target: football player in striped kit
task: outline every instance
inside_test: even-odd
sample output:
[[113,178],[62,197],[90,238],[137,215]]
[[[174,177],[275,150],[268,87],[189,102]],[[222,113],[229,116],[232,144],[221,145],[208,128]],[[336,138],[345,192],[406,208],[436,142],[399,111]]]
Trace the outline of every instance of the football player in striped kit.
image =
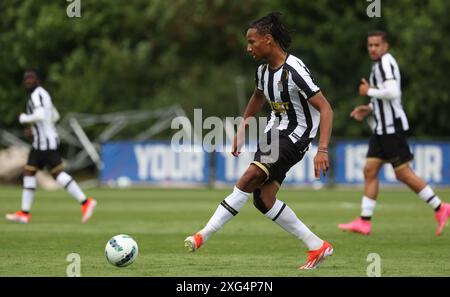
[[371,219],[376,203],[379,185],[378,175],[383,163],[389,163],[393,166],[397,180],[405,184],[435,211],[435,218],[437,222],[436,234],[440,235],[450,215],[450,205],[441,201],[430,186],[412,170],[409,164],[414,157],[410,150],[406,135],[409,128],[408,120],[402,106],[400,73],[398,65],[393,56],[388,52],[389,46],[387,39],[387,32],[376,30],[368,33],[367,43],[369,55],[373,63],[368,83],[363,77],[359,89],[359,95],[370,97],[370,102],[366,105],[357,106],[349,115],[360,122],[368,116],[373,115],[369,120],[373,133],[369,141],[369,147],[364,172],[365,184],[360,217],[349,223],[338,225],[339,229],[369,235],[371,231]]
[[[256,60],[264,60],[263,64],[258,67],[255,77],[255,88],[243,116],[245,122],[255,116],[267,100],[272,109],[265,131],[269,142],[260,142],[253,161],[236,184],[231,194],[222,201],[204,228],[193,235],[186,238],[185,245],[189,251],[196,251],[215,233],[219,230],[238,213],[248,200],[249,195],[253,192],[253,203],[264,215],[300,241],[307,247],[307,262],[298,269],[314,269],[327,257],[333,253],[333,247],[326,241],[318,237],[299,219],[291,208],[275,197],[289,169],[301,160],[308,149],[320,126],[319,148],[314,160],[316,178],[327,171],[329,166],[327,150],[331,135],[333,112],[327,100],[314,82],[308,69],[300,59],[286,52],[291,40],[289,32],[281,23],[279,13],[271,13],[252,23],[247,31],[247,51]],[[242,137],[235,137],[232,154],[237,158],[241,147]],[[278,131],[278,137],[271,137],[273,131]]]
[[26,109],[26,113],[20,114],[19,119],[20,123],[31,127],[33,141],[32,146],[24,172],[23,182],[22,203],[21,210],[14,213],[6,214],[6,219],[10,221],[22,223],[29,223],[31,218],[30,212],[37,184],[35,175],[38,170],[42,170],[46,167],[59,184],[73,197],[80,203],[81,207],[82,217],[81,221],[85,223],[92,215],[97,202],[91,198],[87,198],[74,179],[67,173],[63,169],[63,165],[61,157],[58,150],[59,146],[59,138],[55,127],[55,123],[59,118],[59,114],[53,104],[50,95],[40,84],[40,78],[37,70],[31,69],[24,72],[24,83],[25,87],[30,93],[30,97],[27,103]]

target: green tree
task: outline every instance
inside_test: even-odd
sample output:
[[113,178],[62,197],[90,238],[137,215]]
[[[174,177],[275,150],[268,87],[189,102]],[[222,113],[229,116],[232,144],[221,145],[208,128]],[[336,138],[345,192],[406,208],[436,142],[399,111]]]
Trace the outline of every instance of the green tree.
[[449,86],[446,72],[450,67],[449,40],[446,35],[450,27],[450,19],[445,16],[450,9],[450,2],[443,0],[415,1],[402,0],[382,2],[382,18],[369,18],[366,14],[367,1],[299,0],[272,1],[178,0],[173,1],[149,0],[82,0],[81,18],[68,18],[66,14],[67,1],[4,0],[0,2],[0,97],[1,127],[18,128],[17,114],[23,111],[27,95],[20,83],[24,70],[28,67],[39,68],[44,74],[45,85],[63,115],[69,111],[99,113],[133,109],[150,109],[180,103],[190,116],[194,108],[203,108],[203,115],[234,116],[240,114],[236,98],[236,77],[243,77],[247,97],[252,93],[254,72],[257,65],[246,53],[245,32],[249,22],[273,10],[283,12],[286,25],[293,30],[293,44],[290,52],[301,58],[309,67],[318,83],[332,104],[335,111],[334,135],[342,137],[358,137],[370,134],[368,127],[352,121],[348,115],[353,106],[367,102],[367,98],[358,96],[357,89],[360,78],[368,75],[370,64],[366,51],[366,35],[368,30],[376,28],[386,29],[391,35],[392,51],[400,66],[403,80],[403,100],[415,136],[420,137],[448,137],[449,125],[445,115],[450,109]]

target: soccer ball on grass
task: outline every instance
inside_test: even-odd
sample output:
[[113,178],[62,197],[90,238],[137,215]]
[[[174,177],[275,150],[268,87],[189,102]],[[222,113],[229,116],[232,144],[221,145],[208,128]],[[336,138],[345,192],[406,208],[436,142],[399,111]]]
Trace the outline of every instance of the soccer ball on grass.
[[105,255],[108,261],[113,265],[119,267],[124,267],[132,264],[135,260],[138,254],[138,246],[136,242],[133,238],[129,236],[124,234],[120,234],[113,237],[107,242],[105,249]]

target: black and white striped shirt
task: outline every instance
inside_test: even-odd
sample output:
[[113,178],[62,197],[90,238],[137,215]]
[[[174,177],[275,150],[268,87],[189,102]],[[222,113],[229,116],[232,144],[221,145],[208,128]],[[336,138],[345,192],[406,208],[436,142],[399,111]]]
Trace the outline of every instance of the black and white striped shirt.
[[271,69],[266,63],[259,66],[256,72],[255,79],[256,86],[259,90],[263,91],[266,98],[271,106],[272,110],[265,132],[269,131],[274,125],[276,118],[280,121],[277,129],[290,138],[295,143],[301,138],[314,138],[317,132],[320,120],[320,113],[307,100],[320,91],[319,87],[315,84],[308,69],[300,59],[292,55],[287,55],[285,63],[277,69]]
[[396,95],[388,98],[378,98],[375,96],[371,96],[370,90],[368,95],[372,97],[370,104],[373,109],[372,117],[369,121],[374,134],[380,135],[391,134],[406,131],[409,129],[408,119],[407,118],[401,102],[401,80],[399,68],[397,63],[393,56],[389,53],[385,53],[377,62],[373,63],[369,81],[371,88],[380,89],[386,88],[386,81],[392,80],[396,83],[391,85],[395,90]]
[[56,150],[59,145],[59,138],[56,129],[54,125],[55,115],[57,112],[52,103],[51,97],[47,91],[39,85],[32,93],[27,103],[26,110],[26,114],[33,114],[37,108],[43,108],[45,116],[43,120],[35,121],[32,125],[33,141],[32,146],[34,149],[43,151],[48,150]]

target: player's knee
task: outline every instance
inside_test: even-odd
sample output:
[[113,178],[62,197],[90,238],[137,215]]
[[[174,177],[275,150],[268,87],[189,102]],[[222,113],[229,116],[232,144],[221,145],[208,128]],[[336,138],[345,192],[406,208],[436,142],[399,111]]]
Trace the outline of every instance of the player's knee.
[[261,191],[260,189],[256,189],[253,193],[253,203],[256,208],[261,212],[264,214],[268,212],[269,210],[265,205],[262,199],[261,198]]
[[376,168],[372,167],[374,166],[367,165],[364,168],[364,175],[365,179],[372,179],[376,178],[378,173],[376,169]]

